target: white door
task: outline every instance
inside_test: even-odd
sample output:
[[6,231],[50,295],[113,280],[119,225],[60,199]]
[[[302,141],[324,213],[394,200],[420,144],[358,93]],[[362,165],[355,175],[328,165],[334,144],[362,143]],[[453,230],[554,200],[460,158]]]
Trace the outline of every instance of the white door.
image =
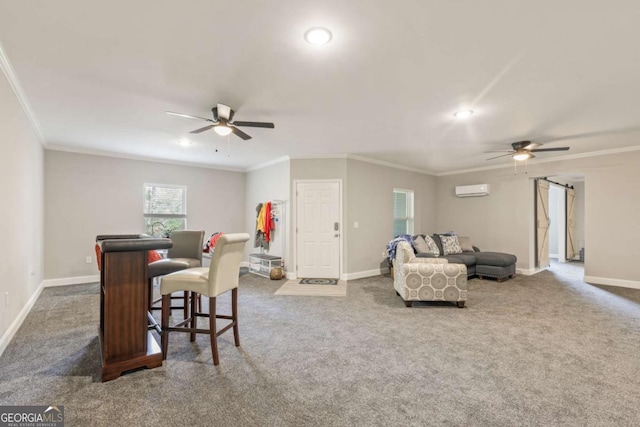
[[549,184],[546,180],[538,179],[536,181],[536,235],[537,257],[537,268],[545,268],[550,265],[549,254],[549,244],[548,240],[549,234]]
[[340,189],[339,182],[298,182],[296,186],[296,252],[297,276],[301,278],[339,278],[340,254],[340,235],[342,228],[340,221]]

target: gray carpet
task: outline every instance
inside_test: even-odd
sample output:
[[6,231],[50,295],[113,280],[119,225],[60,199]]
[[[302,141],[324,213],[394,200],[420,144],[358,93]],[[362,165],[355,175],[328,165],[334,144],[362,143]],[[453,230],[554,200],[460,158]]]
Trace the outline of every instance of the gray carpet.
[[96,332],[99,316],[98,284],[46,288],[0,361],[0,405],[64,405],[67,426],[177,425],[264,426],[423,426],[427,425],[484,426],[615,426],[640,425],[640,290],[587,285],[568,269],[561,279],[554,269],[530,277],[520,276],[503,283],[472,279],[466,309],[443,303],[418,303],[408,309],[395,294],[389,276],[350,281],[346,298],[273,295],[283,282],[243,274],[239,298],[241,347],[235,348],[231,332],[220,338],[220,366],[213,367],[208,338],[200,335],[195,345],[188,342],[188,334],[171,334],[168,360],[162,368],[138,371],[104,384],[98,381],[100,363]]

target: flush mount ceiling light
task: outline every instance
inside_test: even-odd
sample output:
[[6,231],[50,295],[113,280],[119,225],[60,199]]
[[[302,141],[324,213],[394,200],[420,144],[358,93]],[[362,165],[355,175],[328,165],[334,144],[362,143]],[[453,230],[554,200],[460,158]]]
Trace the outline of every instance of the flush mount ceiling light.
[[230,134],[232,131],[233,130],[229,127],[224,125],[219,125],[214,127],[214,131],[218,134],[222,136],[226,136]]
[[315,45],[323,45],[328,43],[332,38],[332,34],[328,29],[320,27],[315,27],[306,31],[304,35],[305,40],[309,43]]
[[523,161],[528,159],[534,157],[529,151],[525,150],[521,150],[513,154],[513,159],[517,161]]
[[474,114],[475,113],[471,110],[462,110],[454,113],[454,117],[458,119],[464,119],[468,118]]
[[179,142],[180,145],[186,147],[191,145],[191,142],[186,138],[182,138]]

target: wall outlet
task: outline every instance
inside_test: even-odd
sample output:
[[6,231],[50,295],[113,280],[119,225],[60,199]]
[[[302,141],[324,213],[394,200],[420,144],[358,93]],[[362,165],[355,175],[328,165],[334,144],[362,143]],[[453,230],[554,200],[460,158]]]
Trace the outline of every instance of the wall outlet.
[[85,260],[85,261],[87,264],[91,264],[92,262],[92,258],[91,256],[87,256]]

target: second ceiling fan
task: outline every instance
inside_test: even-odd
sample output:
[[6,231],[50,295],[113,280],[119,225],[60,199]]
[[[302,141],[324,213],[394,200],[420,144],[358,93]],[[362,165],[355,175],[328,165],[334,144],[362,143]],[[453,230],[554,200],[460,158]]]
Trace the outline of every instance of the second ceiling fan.
[[268,128],[272,129],[275,127],[274,123],[266,122],[238,121],[233,121],[234,111],[230,107],[223,104],[218,104],[212,109],[213,119],[204,118],[202,117],[168,111],[165,113],[172,115],[205,121],[211,123],[206,126],[192,131],[189,133],[197,134],[213,128],[216,133],[223,136],[233,133],[244,140],[248,140],[252,137],[239,129],[238,126],[247,127]]

